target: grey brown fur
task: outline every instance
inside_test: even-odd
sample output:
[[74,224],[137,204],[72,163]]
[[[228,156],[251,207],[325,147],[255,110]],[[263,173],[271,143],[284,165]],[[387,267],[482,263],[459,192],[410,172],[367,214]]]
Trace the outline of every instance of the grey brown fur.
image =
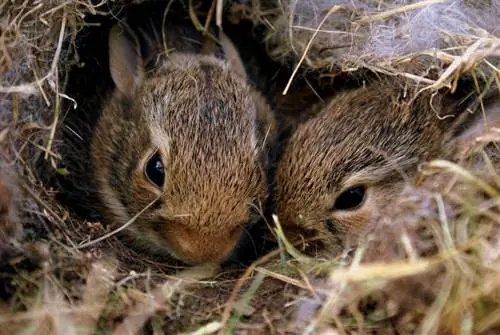
[[[271,111],[262,97],[246,81],[244,69],[232,44],[226,39],[223,45],[224,57],[217,57],[214,52],[202,54],[194,51],[193,41],[181,43],[183,36],[167,36],[176,41],[176,49],[166,55],[161,52],[153,55],[154,65],[150,71],[144,72],[144,59],[140,57],[134,34],[123,35],[123,26],[116,26],[110,34],[110,63],[112,75],[117,88],[104,107],[94,133],[91,148],[92,165],[105,211],[107,221],[117,227],[124,224],[151,203],[160,198],[126,229],[126,236],[138,246],[160,254],[169,254],[186,263],[217,262],[227,259],[244,233],[245,225],[251,221],[252,206],[263,206],[267,196],[267,151],[274,132],[274,121]],[[165,170],[165,182],[161,191],[145,178],[144,165],[148,158],[157,148],[161,154]]]
[[[438,157],[450,158],[454,151],[453,141],[459,138],[465,139],[468,127],[483,121],[478,110],[473,116],[467,111],[473,106],[471,97],[443,93],[433,94],[429,90],[418,93],[423,87],[395,77],[379,79],[365,87],[342,93],[334,97],[322,107],[317,115],[297,127],[286,146],[278,165],[275,189],[275,209],[281,224],[287,232],[315,232],[330,238],[341,236],[345,233],[359,232],[376,217],[380,208],[392,200],[407,180],[413,177],[419,162]],[[365,184],[367,190],[364,202],[357,209],[341,210],[333,208],[336,199],[345,189]],[[490,109],[493,115],[498,122],[499,114],[498,107]]]

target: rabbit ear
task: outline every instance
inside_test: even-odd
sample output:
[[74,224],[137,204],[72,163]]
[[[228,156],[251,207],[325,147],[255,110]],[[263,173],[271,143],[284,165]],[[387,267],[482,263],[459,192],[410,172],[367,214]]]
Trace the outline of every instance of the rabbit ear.
[[116,88],[126,97],[133,97],[143,79],[144,72],[143,65],[143,61],[140,55],[139,43],[135,34],[125,24],[116,24],[111,30],[109,36],[109,59],[111,75]]
[[219,34],[219,40],[224,52],[227,59],[230,63],[233,71],[241,77],[246,79],[247,77],[246,71],[243,63],[236,48],[229,38],[220,29]]

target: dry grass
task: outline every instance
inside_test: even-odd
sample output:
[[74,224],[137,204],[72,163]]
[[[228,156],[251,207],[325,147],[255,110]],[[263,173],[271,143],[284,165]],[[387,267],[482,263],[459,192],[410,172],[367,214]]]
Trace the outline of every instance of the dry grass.
[[[70,0],[41,2],[4,1],[0,5],[0,176],[0,287],[4,300],[0,305],[0,333],[80,334],[87,333],[142,333],[144,328],[155,334],[268,333],[272,334],[415,333],[487,334],[500,330],[500,172],[496,143],[500,143],[500,129],[495,128],[469,145],[457,164],[436,160],[422,167],[418,187],[410,184],[396,206],[392,203],[354,250],[348,250],[333,259],[326,255],[308,256],[285,240],[276,217],[275,232],[282,248],[259,259],[243,273],[231,272],[215,274],[217,269],[209,266],[181,271],[138,256],[122,246],[114,237],[99,239],[110,232],[99,223],[78,221],[55,201],[53,191],[41,184],[36,165],[43,159],[56,168],[59,157],[54,147],[54,135],[61,116],[61,101],[70,97],[64,94],[63,74],[74,60],[69,52],[86,14],[106,13],[121,3]],[[231,20],[244,17],[268,26],[270,55],[293,63],[296,68],[349,71],[363,67],[380,72],[400,75],[427,82],[430,89],[454,86],[460,74],[472,71],[478,76],[499,84],[500,38],[486,28],[495,26],[485,18],[484,26],[461,35],[449,35],[437,49],[400,49],[390,54],[356,49],[380,27],[380,22],[390,22],[396,16],[411,18],[410,12],[418,10],[422,4],[408,4],[404,7],[389,6],[389,2],[378,1],[378,10],[328,6],[303,22],[296,22],[297,12],[289,13],[287,6],[266,8],[255,0],[251,6],[236,4],[230,8]],[[405,63],[417,56],[429,57],[446,65],[437,80],[418,73],[402,73]],[[330,49],[332,36],[342,36],[347,41],[356,41],[347,54],[344,48]],[[210,10],[216,22],[223,21],[222,1],[216,1]],[[336,20],[347,24],[342,29],[325,26]],[[3,197],[7,189],[14,191],[12,197]],[[207,23],[197,21],[201,28]],[[437,0],[424,3],[443,3]]]

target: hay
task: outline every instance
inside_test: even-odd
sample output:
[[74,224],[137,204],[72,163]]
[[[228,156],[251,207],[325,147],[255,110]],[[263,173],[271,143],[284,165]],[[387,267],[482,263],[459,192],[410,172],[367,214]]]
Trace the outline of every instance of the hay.
[[[353,253],[350,249],[333,259],[321,254],[316,257],[301,255],[302,249],[282,242],[283,250],[273,252],[254,264],[243,274],[229,270],[206,281],[201,280],[212,275],[210,269],[187,274],[190,280],[155,259],[146,259],[123,247],[114,237],[98,243],[89,243],[110,232],[98,222],[81,220],[55,199],[53,189],[45,182],[46,174],[61,173],[58,132],[64,113],[73,111],[73,97],[66,94],[67,70],[79,61],[75,48],[78,32],[85,27],[85,17],[91,14],[118,15],[126,1],[87,1],[71,0],[63,2],[37,2],[5,1],[0,4],[0,260],[0,333],[29,332],[51,334],[84,333],[118,333],[125,329],[146,330],[156,333],[222,334],[234,330],[251,333],[328,333],[359,332],[484,333],[500,329],[500,295],[499,168],[497,148],[486,144],[500,141],[500,130],[495,129],[470,146],[459,165],[438,161],[425,166],[422,186],[409,185],[396,206],[387,209]],[[352,71],[364,67],[376,71],[394,73],[421,80],[421,74],[401,73],[401,64],[422,54],[445,64],[438,79],[428,79],[432,86],[452,85],[459,73],[475,70],[498,82],[500,2],[494,1],[461,2],[425,1],[433,4],[424,8],[409,2],[360,1],[236,2],[224,7],[221,0],[210,6],[215,21],[232,22],[245,18],[265,27],[269,55],[296,68],[303,56],[300,70]]]

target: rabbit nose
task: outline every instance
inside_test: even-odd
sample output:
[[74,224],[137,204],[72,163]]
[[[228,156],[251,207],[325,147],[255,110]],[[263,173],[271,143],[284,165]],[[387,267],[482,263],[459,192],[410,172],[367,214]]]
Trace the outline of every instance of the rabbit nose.
[[[229,257],[231,252],[235,246],[234,242],[227,239],[215,238],[210,241],[201,242],[200,244],[192,243],[182,243],[182,251],[183,256],[186,260],[186,262],[191,263],[218,262],[222,262]],[[215,239],[221,240],[225,241],[222,243],[214,243]]]
[[175,250],[178,257],[179,258],[187,263],[194,264],[209,262],[223,262],[230,257],[238,242],[242,231],[240,227],[234,229],[228,234],[216,234],[205,236],[191,232],[182,236],[178,236],[178,250]]

